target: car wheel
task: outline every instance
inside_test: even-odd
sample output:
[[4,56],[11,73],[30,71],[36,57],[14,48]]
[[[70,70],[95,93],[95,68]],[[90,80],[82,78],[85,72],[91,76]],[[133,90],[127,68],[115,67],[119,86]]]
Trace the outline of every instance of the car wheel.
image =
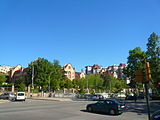
[[87,107],[87,111],[92,112],[92,110],[93,112],[92,107],[88,106],[90,107]]
[[115,115],[116,113],[117,112],[113,109],[112,108],[109,112],[111,115]]

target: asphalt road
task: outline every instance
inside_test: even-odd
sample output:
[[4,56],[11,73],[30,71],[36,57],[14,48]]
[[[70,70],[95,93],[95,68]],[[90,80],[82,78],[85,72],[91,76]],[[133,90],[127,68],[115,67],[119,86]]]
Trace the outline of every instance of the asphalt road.
[[[37,100],[33,100],[29,99],[24,102],[14,102],[4,103],[0,103],[0,120],[147,120],[147,115],[143,110],[139,109],[135,109],[134,104],[135,103],[128,103],[128,106],[132,106],[124,113],[122,115],[114,116],[102,114],[90,113],[85,110],[86,105],[89,103],[93,103],[93,101],[64,101],[66,102],[59,101],[55,101]],[[141,107],[141,106],[142,105],[138,106]]]

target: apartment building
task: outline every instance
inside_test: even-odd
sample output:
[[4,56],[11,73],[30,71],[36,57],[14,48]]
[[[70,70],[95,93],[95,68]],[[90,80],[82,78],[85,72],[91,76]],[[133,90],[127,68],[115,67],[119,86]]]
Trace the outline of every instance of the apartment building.
[[23,77],[28,74],[27,73],[28,68],[25,68],[20,65],[16,65],[16,66],[10,69],[10,82],[15,82],[16,79],[20,79],[25,78]]
[[92,66],[86,66],[85,69],[86,74],[96,74],[98,73],[102,70],[102,66],[98,65],[99,64],[95,64]]
[[7,74],[8,74],[10,70],[12,67],[10,66],[4,65],[0,65],[0,73]]
[[70,64],[65,64],[63,68],[63,69],[65,72],[66,77],[71,80],[75,79],[75,68],[72,68],[74,67]]
[[127,84],[130,82],[128,78],[124,75],[123,70],[126,66],[126,64],[124,63],[119,63],[121,64],[117,65],[108,66],[107,69],[106,73],[108,74],[112,74],[115,78],[121,78],[127,82]]
[[82,68],[81,72],[76,72],[75,74],[75,78],[79,79],[84,78],[85,78],[86,75],[85,74]]

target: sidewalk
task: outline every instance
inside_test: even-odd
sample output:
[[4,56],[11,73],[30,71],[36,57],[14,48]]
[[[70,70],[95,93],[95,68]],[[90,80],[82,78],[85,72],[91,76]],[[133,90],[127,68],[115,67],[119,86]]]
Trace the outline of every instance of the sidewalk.
[[[145,101],[138,101],[136,102],[130,101],[127,102],[129,112],[130,110],[134,110],[138,112],[139,110],[139,112],[143,112],[143,113],[147,112],[147,105]],[[152,113],[158,110],[160,110],[160,102],[158,101],[150,101],[150,112]]]
[[55,101],[73,101],[72,98],[62,98],[48,97],[31,97],[27,99],[29,99],[42,100]]
[[11,102],[9,100],[0,100],[0,103],[4,103]]

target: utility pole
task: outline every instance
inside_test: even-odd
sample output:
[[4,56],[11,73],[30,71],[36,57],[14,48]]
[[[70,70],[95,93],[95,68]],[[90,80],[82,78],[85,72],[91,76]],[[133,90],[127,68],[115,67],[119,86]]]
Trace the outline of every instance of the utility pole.
[[48,83],[49,81],[48,85],[49,83],[48,88],[49,93],[50,91],[51,86],[50,83],[51,79],[51,75],[50,73],[49,79]]
[[32,88],[31,86],[32,90],[32,96],[33,96],[34,84],[34,66],[32,61]]
[[138,82],[142,82],[144,84],[145,88],[145,93],[147,106],[148,116],[148,120],[151,120],[150,113],[150,105],[148,95],[149,95],[148,88],[148,84],[151,79],[151,75],[149,62],[146,62],[145,58],[144,60],[143,58],[142,62],[144,66],[144,70],[136,70],[135,73],[136,78],[135,81]]
[[111,88],[112,90],[111,85],[111,79],[110,81],[110,89],[109,93],[111,94]]
[[87,89],[87,93],[89,93],[88,84],[88,78],[87,80],[87,87],[86,85]]
[[148,96],[149,98],[148,85],[148,84],[151,79],[150,65],[149,62],[144,61],[145,71],[145,83],[144,81],[146,95],[147,108],[148,112],[148,120],[151,120],[150,113],[150,104]]

